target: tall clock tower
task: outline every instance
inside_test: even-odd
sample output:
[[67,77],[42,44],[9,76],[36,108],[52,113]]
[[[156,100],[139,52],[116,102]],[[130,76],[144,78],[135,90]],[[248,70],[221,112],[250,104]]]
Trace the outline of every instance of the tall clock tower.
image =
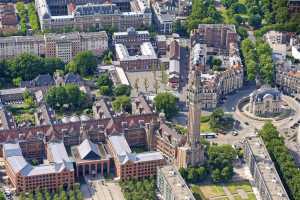
[[186,168],[189,166],[194,166],[201,165],[204,160],[204,151],[203,147],[200,142],[200,127],[201,105],[200,99],[201,83],[201,70],[195,68],[190,71],[189,78],[187,99],[189,107],[188,120],[188,126],[187,141],[185,146],[179,148],[178,151],[177,163],[178,167]]

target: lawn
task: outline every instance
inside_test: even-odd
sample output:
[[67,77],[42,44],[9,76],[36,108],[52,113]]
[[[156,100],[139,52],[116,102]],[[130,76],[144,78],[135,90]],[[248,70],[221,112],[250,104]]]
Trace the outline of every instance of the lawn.
[[192,191],[199,194],[199,195],[204,197],[206,199],[212,198],[220,196],[225,196],[225,193],[221,185],[192,185]]
[[11,105],[6,108],[11,112],[14,117],[17,124],[19,124],[23,122],[29,121],[33,124],[35,124],[35,118],[34,116],[35,108],[29,108],[25,105],[23,104],[20,104],[16,105]]
[[206,123],[201,123],[200,125],[200,129],[202,133],[209,132],[213,132],[213,131],[210,126],[209,122],[204,122]]
[[216,184],[196,185],[192,185],[191,190],[199,196],[204,200],[214,199],[217,200],[226,200],[230,198],[225,194],[223,187],[226,187],[232,195],[233,196],[235,200],[242,200],[242,198],[238,192],[238,190],[243,190],[246,194],[247,192],[248,198],[244,200],[256,200],[256,198],[252,190],[250,183],[245,181],[246,182],[234,182],[226,184]]
[[249,182],[233,182],[235,183],[230,183],[226,185],[229,191],[233,194],[237,194],[238,192],[237,190],[241,189],[245,191],[246,192],[252,192],[252,188]]

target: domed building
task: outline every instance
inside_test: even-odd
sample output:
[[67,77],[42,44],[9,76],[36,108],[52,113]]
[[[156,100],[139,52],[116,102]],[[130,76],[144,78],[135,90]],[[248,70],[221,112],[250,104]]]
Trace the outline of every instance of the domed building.
[[269,87],[265,85],[251,93],[249,97],[250,97],[249,112],[252,113],[257,116],[266,117],[272,116],[281,112],[282,99],[280,91],[278,89]]

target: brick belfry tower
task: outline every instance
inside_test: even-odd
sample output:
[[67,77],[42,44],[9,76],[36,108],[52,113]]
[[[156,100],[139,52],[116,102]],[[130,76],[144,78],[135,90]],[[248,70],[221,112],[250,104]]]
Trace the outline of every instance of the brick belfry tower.
[[195,68],[190,71],[189,77],[188,90],[187,98],[189,107],[188,120],[188,127],[187,140],[185,146],[178,148],[178,152],[177,163],[178,167],[186,168],[189,166],[194,166],[201,165],[204,160],[204,151],[203,147],[200,142],[200,121],[201,111],[200,92],[201,82],[200,84],[201,78],[201,71],[197,68]]

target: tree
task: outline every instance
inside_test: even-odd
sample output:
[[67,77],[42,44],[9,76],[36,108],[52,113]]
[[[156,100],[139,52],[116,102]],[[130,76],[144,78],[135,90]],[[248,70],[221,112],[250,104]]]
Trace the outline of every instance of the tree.
[[159,93],[158,92],[158,88],[159,90],[160,86],[158,82],[159,81],[155,79],[154,81],[154,85],[153,86],[155,90],[155,94]]
[[86,102],[87,98],[86,94],[81,91],[80,90],[78,86],[73,84],[68,84],[64,86],[55,86],[49,89],[49,90],[46,95],[45,99],[48,105],[57,110],[61,111],[66,110],[65,105],[66,105],[67,109],[70,109],[74,111],[80,109],[86,105]]
[[237,30],[237,32],[240,36],[242,40],[243,40],[248,37],[248,35],[247,30],[243,27],[238,27]]
[[232,5],[233,4],[237,2],[239,0],[221,0],[221,2],[223,5],[224,6],[227,8],[230,8]]
[[276,12],[275,19],[277,23],[286,23],[288,20],[288,15],[289,15],[287,7],[282,7],[278,8]]
[[216,108],[210,116],[210,120],[209,121],[210,127],[214,128],[215,129],[221,128],[221,123],[220,125],[221,120],[224,116],[224,111],[220,108]]
[[154,99],[154,104],[157,111],[158,112],[164,112],[168,120],[169,119],[170,119],[177,114],[178,110],[177,105],[177,96],[176,98],[173,94],[166,92],[162,92],[164,93],[159,93]]
[[220,169],[214,169],[212,172],[211,176],[213,181],[213,182],[217,183],[221,182],[222,178],[221,172]]
[[136,80],[135,78],[134,87],[135,88],[137,93],[138,93],[139,89],[139,78],[137,78]]
[[131,87],[127,85],[121,84],[119,85],[118,85],[113,89],[115,97],[116,96],[120,96],[124,95],[126,96],[130,96],[131,92]]
[[5,200],[6,199],[4,193],[2,192],[0,192],[0,200]]
[[100,94],[102,95],[111,96],[111,94],[112,92],[110,87],[105,85],[103,87],[102,85],[99,89]]
[[225,180],[225,182],[230,180],[232,178],[233,174],[233,168],[231,166],[227,166],[223,168],[221,172],[221,175],[224,182]]
[[197,182],[201,182],[202,181],[206,178],[207,174],[206,168],[202,167],[198,167],[197,169],[196,167],[197,178]]
[[7,85],[8,83],[9,81],[10,83],[10,77],[11,79],[8,67],[8,64],[5,60],[1,60],[0,63],[0,88],[1,88]]
[[245,14],[247,11],[247,9],[245,5],[237,2],[237,3],[232,4],[231,8],[235,14]]
[[48,58],[44,58],[43,63],[44,61],[44,69],[42,73],[44,74],[48,73],[52,75],[53,74],[58,70],[64,70],[65,65],[63,61],[61,59],[52,57],[46,57]]
[[188,176],[187,177],[188,181],[193,183],[197,181],[198,177],[198,174],[195,168],[192,168],[188,169]]
[[106,73],[105,73],[101,75],[100,76],[97,80],[97,86],[99,87],[103,86],[107,86],[111,88],[113,84],[113,83],[108,74]]
[[24,53],[26,54],[21,54],[21,55],[11,60],[9,60],[9,71],[11,72],[11,76],[17,78],[15,77],[19,77],[23,80],[31,80],[41,73],[43,72],[43,62],[41,58],[37,56],[30,54]]
[[28,16],[31,27],[33,31],[38,31],[39,29],[39,20],[36,12],[34,3],[33,2],[29,4],[28,5]]
[[118,96],[112,103],[113,110],[117,112],[121,112],[124,111],[130,113],[131,113],[131,109],[132,109],[131,105],[131,101],[130,97],[126,96]]
[[261,27],[261,22],[262,20],[260,15],[256,14],[257,15],[251,15],[248,20],[249,25],[255,28],[256,29]]
[[43,200],[43,196],[42,191],[38,190],[36,193],[36,200]]
[[256,72],[257,64],[255,61],[251,60],[250,59],[247,63],[246,61],[247,73],[247,79],[250,80],[255,80],[256,76]]
[[144,79],[144,85],[146,93],[147,92],[149,87],[149,82],[147,78]]
[[78,73],[82,76],[86,76],[91,75],[96,71],[97,65],[97,59],[95,55],[90,51],[85,51],[79,53],[67,64],[66,69],[69,72]]
[[188,172],[185,168],[181,168],[180,167],[179,172],[183,178],[183,179],[187,180],[188,176]]
[[35,107],[34,106],[35,104],[34,99],[32,95],[29,91],[30,90],[27,90],[23,93],[23,97],[25,105],[29,108]]

